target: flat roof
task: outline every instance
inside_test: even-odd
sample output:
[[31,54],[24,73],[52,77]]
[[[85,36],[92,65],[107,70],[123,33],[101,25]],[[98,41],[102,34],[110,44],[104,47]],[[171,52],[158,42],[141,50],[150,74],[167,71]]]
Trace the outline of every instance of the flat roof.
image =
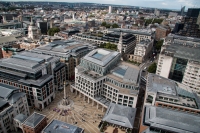
[[200,116],[184,112],[181,112],[164,108],[160,107],[152,106],[145,106],[144,116],[143,123],[153,128],[162,129],[167,131],[185,133],[199,133],[200,129],[199,123],[200,119]]
[[116,28],[112,29],[108,29],[109,31],[113,31],[120,32],[120,31],[128,33],[137,34],[146,35],[151,36],[154,32],[150,30],[146,29],[137,30],[127,29],[119,28]]
[[174,57],[187,59],[190,60],[196,61],[200,62],[200,48],[196,47],[189,47],[182,44],[184,43],[180,44],[174,43],[170,45],[166,45],[166,47],[165,52],[169,52],[174,54]]
[[56,120],[53,120],[49,123],[51,124],[49,124],[44,128],[42,132],[47,133],[82,133],[83,131],[83,129],[78,127],[74,125],[68,124],[68,123]]
[[111,123],[125,127],[130,128],[132,129],[134,124],[135,116],[136,112],[136,108],[129,107],[117,104],[111,103],[110,103],[109,107],[108,107],[106,112],[102,120],[103,121],[107,121],[105,122]]
[[125,62],[120,62],[112,71],[111,69],[111,74],[108,74],[108,77],[111,77],[120,82],[128,83],[132,84],[130,83],[137,85],[139,76],[140,68],[129,63]]
[[135,90],[130,89],[126,89],[115,85],[109,82],[105,82],[104,84],[111,86],[112,86],[120,91],[118,93],[130,95],[134,95],[137,96],[139,92]]
[[15,37],[16,36],[2,36],[4,37],[0,37],[0,44],[3,43],[11,42],[18,41]]
[[176,87],[176,83],[172,80],[165,78],[155,74],[151,74],[149,73],[147,77],[147,86],[146,84],[147,90],[148,92],[152,92],[156,93],[158,92],[164,94],[172,95],[176,96],[177,94]]
[[46,74],[44,75],[38,79],[37,80],[29,79],[21,79],[18,81],[29,85],[41,86],[48,81],[52,79],[53,79],[53,75],[50,75]]
[[71,40],[60,40],[58,41],[50,42],[49,44],[35,48],[36,49],[31,50],[31,52],[38,53],[43,54],[41,55],[47,54],[45,55],[50,55],[60,57],[66,58],[70,57],[70,55],[76,56],[74,55],[78,54],[81,51],[88,50],[92,44],[91,43],[83,42],[85,41]]
[[84,59],[99,65],[104,67],[105,66],[110,62],[118,55],[120,54],[119,52],[115,51],[108,50],[104,49],[96,49],[94,50],[89,53],[84,57],[82,58]]
[[[39,54],[33,53],[26,51],[22,52],[18,53],[20,54],[14,55],[10,58],[6,58],[0,59],[0,66],[7,68],[18,70],[20,71],[34,73],[40,70],[45,67],[46,67],[45,62],[50,62],[55,61],[60,59],[58,57],[54,57],[46,55]],[[22,75],[20,76],[24,76],[26,75]],[[11,69],[10,71],[12,71]]]
[[24,125],[26,125],[33,128],[37,126],[45,117],[44,115],[34,112],[31,116],[29,116],[23,124]]

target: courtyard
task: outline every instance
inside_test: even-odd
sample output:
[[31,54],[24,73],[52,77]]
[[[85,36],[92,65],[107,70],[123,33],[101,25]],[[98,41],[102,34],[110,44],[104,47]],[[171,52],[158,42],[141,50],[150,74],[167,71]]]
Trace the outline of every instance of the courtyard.
[[55,119],[65,122],[70,123],[68,124],[76,125],[79,127],[83,128],[85,131],[85,133],[100,133],[98,126],[105,112],[102,112],[102,110],[97,108],[96,106],[92,106],[92,104],[91,102],[89,103],[83,100],[83,97],[80,97],[74,93],[71,93],[70,91],[70,87],[69,84],[66,88],[67,95],[69,98],[69,99],[73,101],[73,105],[71,109],[67,111],[63,111],[60,109],[59,109],[57,105],[59,101],[63,98],[64,94],[63,95],[63,90],[61,91],[56,92],[56,96],[53,102],[44,109],[41,111],[30,109],[31,114],[33,111],[46,115],[46,116],[48,119],[48,123]]

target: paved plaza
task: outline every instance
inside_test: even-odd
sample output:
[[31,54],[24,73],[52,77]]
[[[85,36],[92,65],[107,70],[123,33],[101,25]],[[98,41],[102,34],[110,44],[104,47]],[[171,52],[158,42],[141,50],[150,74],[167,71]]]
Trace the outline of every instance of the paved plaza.
[[[73,101],[73,108],[66,112],[65,114],[64,112],[61,114],[64,114],[66,115],[64,116],[60,115],[62,110],[58,111],[59,110],[57,105],[58,103],[63,97],[64,96],[63,91],[59,92],[56,92],[56,96],[53,102],[44,109],[45,110],[39,111],[31,109],[30,108],[31,113],[34,111],[45,115],[48,119],[48,123],[55,119],[65,122],[66,122],[73,125],[77,125],[77,126],[85,129],[85,133],[100,133],[98,126],[105,112],[101,112],[103,111],[101,109],[97,109],[96,106],[92,106],[92,102],[88,103],[82,99],[84,98],[82,96],[81,98],[77,95],[74,94],[76,93],[72,93],[69,91],[70,86],[68,85],[66,88],[67,94],[72,101]],[[56,108],[57,108],[57,111],[52,111]]]

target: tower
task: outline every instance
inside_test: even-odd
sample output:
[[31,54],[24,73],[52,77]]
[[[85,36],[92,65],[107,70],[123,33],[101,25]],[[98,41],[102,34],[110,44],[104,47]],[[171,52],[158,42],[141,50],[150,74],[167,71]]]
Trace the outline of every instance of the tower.
[[119,51],[122,55],[123,51],[123,34],[121,30],[120,32],[120,36],[118,46],[118,53]]
[[28,38],[30,38],[34,40],[34,39],[38,39],[41,34],[41,30],[36,27],[33,22],[32,18],[31,17],[31,22],[28,29]]
[[62,105],[69,105],[69,101],[66,95],[66,82],[64,82],[64,96],[62,101]]
[[185,6],[181,7],[181,16],[183,16],[185,11]]
[[112,6],[109,6],[109,13],[112,13]]

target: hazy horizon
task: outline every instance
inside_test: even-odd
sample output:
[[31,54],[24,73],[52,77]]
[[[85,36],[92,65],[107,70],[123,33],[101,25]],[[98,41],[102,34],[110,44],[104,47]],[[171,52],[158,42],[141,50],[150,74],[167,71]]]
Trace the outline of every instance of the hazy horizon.
[[[180,9],[182,5],[183,6],[186,6],[186,8],[196,7],[196,8],[200,7],[200,0],[101,0],[101,2],[102,3],[91,0],[60,0],[56,1],[52,0],[43,0],[42,2],[60,2],[86,2],[91,3],[106,4],[123,5],[135,6],[146,7],[158,8],[173,9]],[[6,0],[4,1],[17,2],[24,1],[28,2],[25,0]],[[29,0],[32,1],[42,1],[40,0]]]

